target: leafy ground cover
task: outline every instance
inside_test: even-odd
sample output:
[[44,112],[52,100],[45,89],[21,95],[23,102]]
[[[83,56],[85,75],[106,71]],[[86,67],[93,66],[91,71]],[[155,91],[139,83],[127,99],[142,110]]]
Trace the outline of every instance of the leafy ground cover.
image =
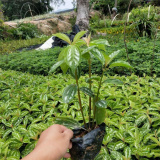
[[[0,67],[6,70],[8,69],[20,71],[25,72],[29,72],[33,74],[49,75],[48,74],[50,68],[56,61],[61,49],[59,48],[53,48],[55,49],[51,49],[43,51],[39,51],[35,50],[29,51],[20,52],[2,56],[0,64]],[[59,71],[58,69],[56,73],[58,73],[60,72],[60,68]]]
[[0,41],[0,55],[12,53],[16,51],[17,49],[32,46],[30,45],[35,45],[44,43],[45,41],[49,39],[49,37],[47,36],[42,36],[38,38],[29,39],[25,40],[16,40],[4,41]]
[[[78,106],[78,102],[76,98],[69,104],[64,104],[60,101],[62,94],[62,89],[73,81],[69,75],[63,76],[60,74],[49,76],[39,76],[12,71],[0,71],[0,106],[0,159],[3,160],[5,159],[10,160],[12,159],[17,160],[24,156],[28,153],[31,152],[34,147],[41,132],[49,126],[56,122],[58,116],[66,116],[79,121],[81,118],[80,110]],[[124,76],[120,77],[116,75],[109,78],[116,78],[124,82],[121,84],[110,84],[108,80],[102,85],[101,96],[104,97],[108,104],[107,112],[105,122],[107,126],[106,129],[106,134],[103,142],[103,146],[100,155],[95,159],[103,159],[102,158],[113,160],[158,160],[160,156],[159,152],[160,138],[160,128],[159,130],[160,122],[159,110],[160,100],[160,78],[146,76],[140,78],[133,74],[127,77]],[[83,94],[82,101],[84,102],[85,116],[88,120],[87,101],[87,96]],[[64,125],[72,127],[77,127],[78,123],[72,120],[67,122],[64,121]],[[80,78],[80,80],[84,82],[79,84],[85,86],[84,80],[87,76]],[[94,89],[97,90],[98,84],[94,81]],[[108,79],[105,76],[103,80]]]
[[[51,49],[44,51],[34,51],[36,50],[14,53],[10,54],[1,56],[0,63],[0,67],[5,70],[9,69],[26,72],[29,72],[33,74],[37,74],[48,75],[48,71],[49,71],[51,66],[56,63],[56,61],[61,50],[60,48],[53,48],[55,49]],[[155,75],[160,76],[160,44],[159,46],[160,41],[158,38],[155,44],[154,55],[153,57],[153,53],[154,41],[146,38],[127,38],[127,44],[129,53],[129,57],[131,65],[134,67],[134,71],[133,71],[136,75],[143,76],[144,73],[148,75],[151,75],[151,68],[153,68],[152,70],[152,74],[157,74]],[[107,34],[106,39],[110,39],[110,42],[111,46],[106,48],[106,54],[110,54],[116,50],[120,50],[121,51],[120,56],[116,57],[119,59],[123,60],[128,61],[124,44],[123,39],[123,35],[121,34],[117,34],[119,35],[108,35]],[[108,71],[112,75],[116,74],[123,75],[130,75],[129,71],[123,68],[115,68]],[[101,70],[101,66],[99,63],[96,59],[92,59],[92,73],[96,74],[100,74],[102,69]],[[84,74],[88,73],[88,68],[86,68],[87,61],[83,61],[82,66],[82,73]],[[57,73],[61,73],[60,69],[59,69],[55,72]],[[99,37],[95,37],[96,40]]]

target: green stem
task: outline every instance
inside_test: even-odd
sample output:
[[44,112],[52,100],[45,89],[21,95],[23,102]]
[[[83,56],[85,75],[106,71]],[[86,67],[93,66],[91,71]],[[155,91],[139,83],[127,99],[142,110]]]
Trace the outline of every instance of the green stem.
[[79,85],[77,75],[77,69],[75,72],[76,83],[78,88],[78,97],[80,108],[80,109],[82,116],[85,128],[87,129],[86,121],[85,120],[83,111],[81,99]]
[[[101,77],[99,84],[99,85],[96,98],[95,101],[95,103],[98,99],[99,94],[102,83],[102,81],[104,74],[104,69],[103,69]],[[96,112],[97,108],[94,103],[94,118],[93,118],[95,121]]]
[[[89,95],[89,129],[91,126],[90,127],[91,122],[91,97]],[[90,59],[88,60],[89,66],[89,78],[91,78],[91,60]],[[91,91],[91,83],[89,83],[89,88]]]

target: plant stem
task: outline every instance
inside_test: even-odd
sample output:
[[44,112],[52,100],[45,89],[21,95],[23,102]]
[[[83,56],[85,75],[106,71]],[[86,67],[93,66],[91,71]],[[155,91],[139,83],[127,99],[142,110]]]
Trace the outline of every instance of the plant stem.
[[[91,126],[90,127],[91,124],[91,97],[89,95],[89,129]],[[91,78],[91,60],[90,59],[88,60],[89,66],[89,78]],[[89,88],[91,91],[91,83],[89,83]]]
[[[95,103],[98,99],[99,94],[102,83],[102,81],[104,73],[104,69],[103,69],[101,77],[99,84],[99,85],[96,98],[95,101]],[[95,105],[94,106],[94,118],[93,119],[95,120],[96,113],[96,109],[97,109]]]
[[[130,65],[130,61],[128,53],[128,48],[126,42],[126,31],[127,21],[129,13],[130,6],[132,2],[132,0],[130,0],[127,12],[126,23],[125,21],[124,32],[124,43],[127,55],[128,62]],[[130,69],[131,75],[132,73]]]
[[85,120],[83,111],[81,99],[79,86],[77,74],[77,70],[76,68],[75,74],[76,82],[78,89],[78,97],[80,108],[80,109],[82,116],[85,128],[87,129],[86,121]]
[[[154,41],[153,52],[152,56],[151,69],[151,73],[150,73],[152,77],[153,66],[154,60],[155,46],[156,46],[157,32],[157,28],[154,36]],[[156,27],[155,26],[155,28],[156,28]]]

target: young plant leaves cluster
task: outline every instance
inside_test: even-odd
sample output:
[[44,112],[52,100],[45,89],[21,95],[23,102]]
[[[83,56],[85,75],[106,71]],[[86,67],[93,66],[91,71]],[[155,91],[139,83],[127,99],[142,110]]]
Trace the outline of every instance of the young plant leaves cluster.
[[[93,122],[96,121],[96,124],[100,124],[104,121],[105,115],[106,114],[101,115],[102,112],[105,113],[105,108],[107,107],[107,103],[105,100],[101,100],[99,95],[100,93],[101,86],[103,82],[103,76],[107,69],[120,66],[128,68],[132,68],[129,63],[120,60],[115,62],[111,63],[114,58],[118,55],[120,51],[119,50],[108,55],[105,53],[106,49],[106,45],[108,47],[110,46],[107,40],[103,39],[95,40],[91,41],[91,34],[87,37],[83,38],[83,40],[81,39],[79,38],[83,37],[86,32],[85,31],[81,31],[75,36],[73,42],[70,41],[68,37],[64,34],[60,33],[53,35],[65,41],[69,44],[65,49],[63,49],[59,56],[58,61],[57,63],[52,66],[50,72],[53,72],[60,66],[64,73],[66,73],[67,69],[70,69],[72,74],[75,79],[75,84],[72,84],[68,86],[64,90],[62,98],[65,103],[70,103],[70,102],[78,92],[78,99],[81,112],[83,119],[84,124],[86,127],[86,122],[83,111],[83,105],[81,99],[81,92],[89,96],[88,110],[89,114],[89,126],[91,126],[91,119],[93,119]],[[88,82],[88,87],[79,87],[80,69],[81,69],[80,64],[83,58],[84,59],[88,61],[89,79],[92,79],[91,70],[91,62],[93,58],[95,58],[100,61],[103,70],[102,74],[99,78],[99,85],[97,90],[98,91],[94,93],[92,90],[92,86],[90,82]],[[79,43],[80,41],[82,42],[83,41],[83,43]]]

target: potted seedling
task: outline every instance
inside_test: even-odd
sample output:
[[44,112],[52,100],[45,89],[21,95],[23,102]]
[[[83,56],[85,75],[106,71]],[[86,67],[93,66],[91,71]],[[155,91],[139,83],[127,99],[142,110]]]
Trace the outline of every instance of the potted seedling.
[[[77,93],[78,97],[79,106],[83,121],[83,126],[77,129],[73,129],[74,133],[74,136],[72,140],[72,148],[70,151],[72,160],[93,160],[100,150],[105,132],[105,124],[103,123],[105,119],[105,114],[107,106],[106,100],[100,98],[100,91],[102,84],[106,82],[103,80],[103,76],[106,71],[110,68],[121,66],[131,68],[130,64],[126,62],[122,61],[118,61],[111,63],[114,58],[118,55],[120,51],[117,51],[109,55],[105,54],[105,48],[110,46],[107,40],[101,39],[91,41],[91,35],[85,38],[81,39],[86,33],[85,31],[80,31],[82,32],[77,33],[72,43],[69,38],[69,37],[64,34],[60,33],[53,35],[67,42],[68,46],[61,51],[58,58],[58,62],[52,66],[50,72],[54,72],[57,67],[61,67],[64,74],[69,69],[72,76],[75,80],[75,83],[68,86],[64,89],[62,97],[64,103],[71,103]],[[81,68],[80,66],[82,58],[88,61],[89,76],[86,81],[88,87],[80,87],[79,80],[81,73],[80,74]],[[91,71],[91,62],[93,58],[97,58],[102,65],[102,76],[92,76]],[[88,97],[88,121],[86,121],[86,115],[84,115],[84,109],[81,98],[82,94],[86,94]],[[95,93],[93,90],[93,81],[98,81],[98,87]],[[114,79],[109,79],[110,82],[119,82]],[[61,120],[64,121],[63,117]]]

